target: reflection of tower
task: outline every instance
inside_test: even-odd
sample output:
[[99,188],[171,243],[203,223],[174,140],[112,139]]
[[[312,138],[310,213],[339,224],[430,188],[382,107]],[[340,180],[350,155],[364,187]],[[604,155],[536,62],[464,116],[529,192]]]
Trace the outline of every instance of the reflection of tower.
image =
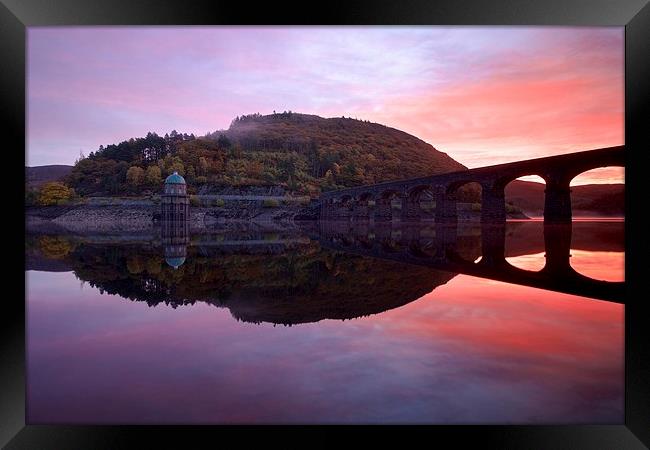
[[164,255],[167,263],[176,269],[185,262],[186,254],[186,248],[189,241],[189,197],[187,194],[187,187],[184,178],[175,172],[165,180],[164,189],[161,200],[162,210],[161,219],[161,226],[162,242],[164,250]]
[[164,255],[167,264],[175,269],[179,267],[185,262],[186,256],[186,249],[189,242],[189,226],[187,221],[163,221],[161,230]]
[[161,197],[162,213],[161,217],[162,221],[185,221],[189,219],[189,197],[187,194],[187,187],[184,178],[175,172],[166,178],[164,185],[164,191]]

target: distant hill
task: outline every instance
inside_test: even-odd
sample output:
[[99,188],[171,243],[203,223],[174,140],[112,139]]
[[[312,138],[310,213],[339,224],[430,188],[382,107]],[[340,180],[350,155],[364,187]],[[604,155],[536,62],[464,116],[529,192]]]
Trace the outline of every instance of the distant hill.
[[[624,215],[624,184],[591,184],[571,187],[572,207],[575,215],[587,215],[620,216]],[[542,215],[544,207],[544,195],[545,185],[540,183],[515,180],[506,187],[506,201],[511,202],[530,215]]]
[[73,166],[65,165],[44,165],[46,166],[25,167],[26,173],[26,182],[29,188],[39,188],[42,184],[53,181],[58,181],[69,174],[72,170]]

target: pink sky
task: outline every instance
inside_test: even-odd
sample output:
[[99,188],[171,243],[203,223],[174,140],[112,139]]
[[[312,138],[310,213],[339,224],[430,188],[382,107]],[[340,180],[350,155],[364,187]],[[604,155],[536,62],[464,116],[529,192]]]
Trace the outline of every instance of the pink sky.
[[[392,27],[65,27],[28,29],[28,136],[27,165],[72,164],[82,150],[86,154],[104,145],[154,132],[162,135],[173,130],[199,135],[227,127],[235,116],[258,112],[262,114],[288,110],[330,117],[350,116],[398,128],[419,137],[470,168],[518,160],[624,144],[624,29],[620,27]],[[573,183],[623,181],[623,169],[606,168],[583,175]]]

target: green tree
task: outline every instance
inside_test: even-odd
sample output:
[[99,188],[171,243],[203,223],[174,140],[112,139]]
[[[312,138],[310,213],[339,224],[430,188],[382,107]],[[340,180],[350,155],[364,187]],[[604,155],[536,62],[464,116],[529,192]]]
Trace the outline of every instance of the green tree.
[[26,189],[25,192],[25,206],[33,206],[37,204],[38,202],[38,198],[39,194],[38,190],[34,189]]
[[193,165],[189,165],[187,169],[187,182],[191,183],[195,181],[196,175],[195,169]]
[[185,174],[185,169],[183,164],[180,160],[178,161],[173,162],[169,168],[169,172],[171,173],[176,172],[182,176],[186,175]]
[[138,186],[143,183],[144,177],[144,170],[137,166],[131,166],[128,170],[126,174],[126,179],[128,183],[134,186]]
[[146,183],[152,186],[157,186],[161,184],[162,180],[162,174],[159,165],[152,165],[147,168],[145,179],[146,179]]
[[231,142],[224,134],[220,134],[217,141],[218,145],[223,148],[227,149],[231,147]]

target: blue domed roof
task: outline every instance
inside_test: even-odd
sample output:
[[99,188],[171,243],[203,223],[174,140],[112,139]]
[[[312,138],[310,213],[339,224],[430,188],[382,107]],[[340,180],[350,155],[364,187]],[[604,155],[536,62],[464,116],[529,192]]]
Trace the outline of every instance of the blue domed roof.
[[165,184],[186,184],[185,179],[175,171],[175,172],[167,177],[165,181]]
[[169,257],[165,259],[165,260],[167,264],[175,269],[179,267],[185,262],[186,258],[184,257]]

